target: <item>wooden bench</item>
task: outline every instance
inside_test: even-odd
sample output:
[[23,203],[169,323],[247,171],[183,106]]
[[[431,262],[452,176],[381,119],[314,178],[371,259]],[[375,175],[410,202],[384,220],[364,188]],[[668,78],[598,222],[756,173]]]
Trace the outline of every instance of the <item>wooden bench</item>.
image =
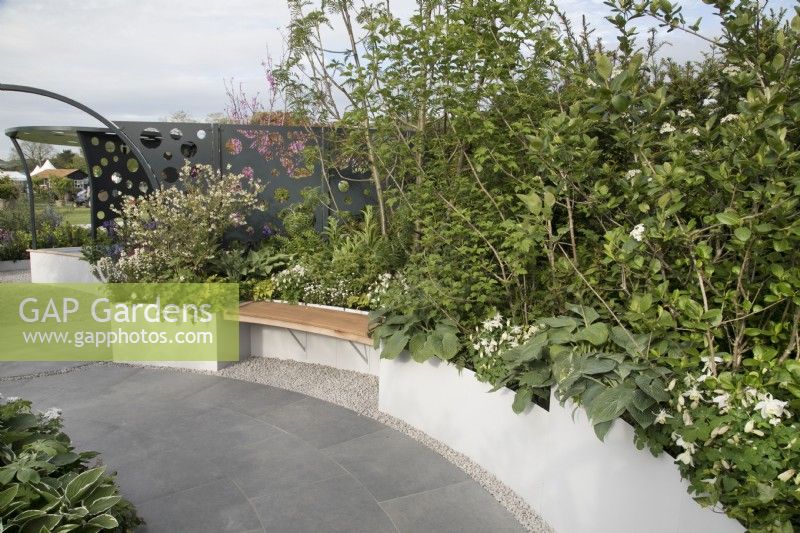
[[368,334],[369,320],[366,314],[333,309],[276,302],[243,302],[239,309],[240,337],[241,355],[275,357],[327,365],[348,370],[377,374],[379,357]]

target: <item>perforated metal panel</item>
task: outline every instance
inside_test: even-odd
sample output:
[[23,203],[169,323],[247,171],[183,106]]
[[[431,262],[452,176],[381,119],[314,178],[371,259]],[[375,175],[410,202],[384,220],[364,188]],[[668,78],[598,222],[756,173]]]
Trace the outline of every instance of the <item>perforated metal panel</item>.
[[[243,226],[231,232],[229,238],[258,241],[279,230],[281,226],[279,215],[283,209],[302,201],[304,189],[317,189],[329,197],[330,209],[320,205],[316,211],[316,228],[321,230],[332,209],[357,213],[375,201],[374,189],[367,173],[349,168],[343,171],[329,170],[329,177],[324,176],[319,161],[320,150],[325,150],[323,130],[296,126],[217,125],[207,123],[119,122],[118,126],[139,148],[162,186],[180,186],[180,169],[186,164],[209,164],[223,172],[229,171],[251,177],[266,185],[262,197],[267,211],[252,215]],[[111,207],[118,207],[122,195],[139,196],[149,191],[146,175],[115,134],[79,133],[90,170],[92,190],[93,227],[116,217]]]
[[92,215],[91,221],[93,229],[116,217],[115,208],[119,208],[123,196],[140,196],[150,191],[148,179],[140,163],[131,153],[129,148],[113,133],[77,132],[89,169]]

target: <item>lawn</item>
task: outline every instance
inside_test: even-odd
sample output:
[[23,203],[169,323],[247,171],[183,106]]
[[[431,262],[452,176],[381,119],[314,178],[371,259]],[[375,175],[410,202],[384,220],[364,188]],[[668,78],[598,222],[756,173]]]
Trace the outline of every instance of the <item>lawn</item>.
[[[56,211],[63,219],[63,221],[68,222],[74,225],[84,225],[90,223],[90,209],[87,207],[77,207],[70,205],[59,206],[55,205],[54,207]],[[35,204],[37,218],[41,214],[47,205],[47,202],[37,200]]]

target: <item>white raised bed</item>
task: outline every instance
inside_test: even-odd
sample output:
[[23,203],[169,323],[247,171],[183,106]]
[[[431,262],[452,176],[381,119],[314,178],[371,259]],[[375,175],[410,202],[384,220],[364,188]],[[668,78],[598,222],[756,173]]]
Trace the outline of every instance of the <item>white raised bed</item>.
[[99,283],[98,279],[92,274],[90,264],[82,258],[81,247],[66,247],[64,248],[56,248],[29,250],[30,260],[31,282],[36,283]]
[[534,405],[518,416],[511,409],[514,393],[506,388],[489,394],[490,387],[478,381],[470,370],[459,371],[451,365],[439,362],[415,363],[405,356],[394,360],[380,360],[380,410],[406,422],[469,457],[495,475],[523,498],[560,533],[612,532],[619,533],[723,533],[744,531],[741,525],[725,515],[700,506],[689,495],[671,458],[665,455],[654,457],[646,450],[637,450],[633,443],[633,428],[617,420],[602,443],[595,435],[582,409],[562,408],[553,397],[549,412]]
[[24,270],[29,270],[30,266],[30,260],[21,260],[13,261],[9,260],[7,261],[0,261],[0,272],[6,272]]

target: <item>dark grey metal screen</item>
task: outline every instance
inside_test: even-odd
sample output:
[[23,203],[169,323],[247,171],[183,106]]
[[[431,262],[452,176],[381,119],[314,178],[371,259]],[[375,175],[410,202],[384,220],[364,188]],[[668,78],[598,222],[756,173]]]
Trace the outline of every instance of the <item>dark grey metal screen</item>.
[[[303,200],[303,190],[316,187],[328,199],[329,207],[320,204],[316,211],[316,227],[321,230],[332,210],[356,213],[375,201],[374,188],[365,171],[329,169],[325,176],[320,161],[321,151],[326,150],[325,129],[294,126],[269,126],[189,123],[118,122],[118,126],[139,148],[161,186],[180,186],[180,169],[186,164],[208,164],[223,172],[229,171],[257,179],[266,186],[261,198],[267,207],[266,211],[252,216],[243,227],[229,235],[238,239],[256,241],[281,228],[279,213],[284,209]],[[112,207],[118,207],[122,197],[126,195],[140,196],[149,192],[147,178],[140,164],[114,133],[104,135],[81,133],[80,137],[91,175],[93,228],[115,217]]]

